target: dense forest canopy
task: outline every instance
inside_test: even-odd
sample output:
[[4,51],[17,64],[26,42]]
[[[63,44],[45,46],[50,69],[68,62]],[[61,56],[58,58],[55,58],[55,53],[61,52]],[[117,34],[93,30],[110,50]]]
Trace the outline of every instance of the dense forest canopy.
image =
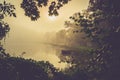
[[[64,41],[68,41],[70,38],[74,38],[78,37],[82,34],[84,34],[84,38],[79,40],[83,40],[86,39],[93,46],[88,46],[91,47],[85,46],[77,46],[75,49],[79,50],[77,51],[71,50],[66,51],[62,51],[61,57],[61,61],[66,62],[71,65],[71,66],[62,71],[58,70],[55,68],[48,62],[37,62],[33,60],[29,59],[25,59],[18,57],[12,57],[8,54],[5,51],[2,46],[2,44],[0,44],[0,78],[4,80],[10,79],[11,80],[25,80],[29,79],[34,80],[64,80],[119,80],[120,78],[120,73],[119,75],[120,69],[119,70],[120,64],[120,34],[120,22],[119,24],[120,16],[120,9],[119,0],[90,0],[88,8],[82,12],[79,12],[74,14],[70,17],[70,21],[66,21],[65,23],[67,27],[71,27],[66,31],[62,29],[61,31],[57,33],[57,38],[59,39],[58,43],[59,42],[64,40],[58,37],[62,37],[61,36],[65,37]],[[24,10],[26,16],[30,17],[32,21],[37,20],[40,16],[40,11],[37,9],[40,7],[48,6],[47,5],[49,1],[47,0],[23,0],[20,7]],[[12,5],[4,1],[4,2],[0,4],[0,40],[2,40],[10,30],[9,25],[3,21],[4,17],[6,17],[6,15],[16,17],[16,15],[14,12],[15,8],[14,5]],[[56,1],[52,1],[49,7],[49,16],[53,15],[58,16],[58,10],[67,3],[68,5],[70,0],[58,0]],[[66,34],[68,30],[69,31],[71,32],[67,33],[74,36],[67,38],[66,39]],[[67,44],[73,47],[74,42]],[[77,27],[75,26],[80,27],[81,28],[75,28]],[[66,54],[69,52],[71,54]],[[63,57],[65,57],[64,60],[63,59],[62,61]],[[78,39],[74,40],[76,42],[77,40]],[[74,26],[70,26],[70,25],[74,25]]]

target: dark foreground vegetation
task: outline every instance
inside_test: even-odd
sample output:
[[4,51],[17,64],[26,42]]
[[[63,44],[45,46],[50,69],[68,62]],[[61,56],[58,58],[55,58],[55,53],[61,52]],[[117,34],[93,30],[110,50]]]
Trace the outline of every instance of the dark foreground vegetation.
[[[89,3],[88,9],[87,9],[81,13],[76,13],[72,16],[70,17],[71,21],[65,23],[70,24],[74,24],[80,27],[82,27],[74,32],[78,33],[81,32],[85,34],[86,34],[86,38],[88,38],[95,47],[91,47],[91,49],[87,50],[88,49],[84,49],[84,53],[80,53],[76,55],[73,54],[68,57],[75,56],[69,59],[71,60],[63,60],[65,61],[72,65],[71,67],[64,69],[66,70],[61,71],[57,69],[51,64],[49,62],[39,61],[38,62],[30,59],[26,59],[18,57],[12,57],[8,54],[5,51],[1,45],[0,48],[0,80],[120,80],[120,41],[120,9],[119,0],[90,0]],[[23,8],[25,12],[25,15],[31,18],[31,20],[36,20],[39,18],[39,14],[38,7],[46,6],[48,0],[39,0],[36,2],[37,0],[23,0],[22,5],[21,3],[21,8]],[[0,4],[0,40],[2,40],[10,30],[9,25],[3,21],[5,15],[16,17],[16,15],[14,12],[14,5],[8,4],[5,2],[2,4]],[[52,2],[49,8],[49,15],[56,15],[57,17],[58,13],[57,10],[63,6],[63,5],[68,3],[70,1],[68,0],[58,0],[58,4],[55,3],[57,2]],[[83,57],[78,57],[78,56],[82,56]],[[38,5],[34,5],[37,4],[38,3]]]
[[72,74],[71,75],[67,73],[66,75],[64,72],[62,72],[54,67],[53,66],[53,65],[48,62],[41,61],[37,61],[39,62],[30,59],[26,59],[18,57],[7,57],[3,56],[5,57],[3,58],[4,57],[0,58],[0,79],[3,80],[87,80],[87,75],[82,72],[83,71],[78,71]]

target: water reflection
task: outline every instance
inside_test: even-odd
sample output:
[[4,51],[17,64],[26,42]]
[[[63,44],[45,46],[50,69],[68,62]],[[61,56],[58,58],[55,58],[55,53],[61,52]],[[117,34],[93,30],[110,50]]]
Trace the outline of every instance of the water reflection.
[[43,61],[48,61],[54,65],[56,67],[63,68],[68,65],[65,63],[59,63],[60,60],[57,55],[59,55],[60,51],[60,48],[58,48],[49,44],[39,43],[9,43],[9,46],[8,44],[6,45],[5,46],[7,52],[8,52],[13,56],[21,56],[25,58],[31,58],[38,61],[45,60]]

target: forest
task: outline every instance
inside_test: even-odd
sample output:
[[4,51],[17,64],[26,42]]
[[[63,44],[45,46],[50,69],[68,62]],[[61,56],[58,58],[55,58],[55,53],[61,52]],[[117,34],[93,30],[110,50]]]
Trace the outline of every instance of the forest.
[[[26,52],[21,53],[20,56],[14,56],[10,54],[12,53],[6,52],[6,48],[4,48],[5,43],[7,38],[7,36],[11,30],[12,26],[8,25],[11,23],[7,23],[5,19],[7,17],[13,18],[17,19],[16,6],[6,0],[7,1],[1,1],[0,4],[0,80],[120,80],[120,26],[120,7],[119,0],[89,0],[88,4],[87,9],[80,11],[82,12],[79,11],[70,16],[68,20],[64,21],[64,24],[65,28],[58,31],[53,34],[53,32],[47,33],[42,36],[41,39],[43,39],[44,43],[43,45],[47,44],[52,45],[53,49],[55,47],[59,47],[60,50],[59,50],[57,55],[60,60],[59,63],[67,63],[67,67],[62,68],[64,69],[56,68],[51,62],[42,60],[36,60],[29,58],[24,58],[24,55],[26,55]],[[75,1],[73,0],[22,0],[22,1],[19,6],[24,12],[23,15],[30,19],[31,23],[37,21],[42,18],[42,11],[41,9],[47,6],[48,8],[48,16],[53,16],[58,17],[61,13],[58,11],[62,9],[72,1]],[[46,49],[46,52],[49,52],[48,49]],[[44,38],[42,37],[47,37],[48,38]]]

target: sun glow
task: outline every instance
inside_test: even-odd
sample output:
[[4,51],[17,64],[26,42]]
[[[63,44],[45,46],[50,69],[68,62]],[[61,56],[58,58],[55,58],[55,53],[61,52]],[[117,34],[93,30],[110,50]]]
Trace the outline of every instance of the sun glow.
[[48,16],[48,18],[52,21],[56,20],[56,17],[54,16]]

